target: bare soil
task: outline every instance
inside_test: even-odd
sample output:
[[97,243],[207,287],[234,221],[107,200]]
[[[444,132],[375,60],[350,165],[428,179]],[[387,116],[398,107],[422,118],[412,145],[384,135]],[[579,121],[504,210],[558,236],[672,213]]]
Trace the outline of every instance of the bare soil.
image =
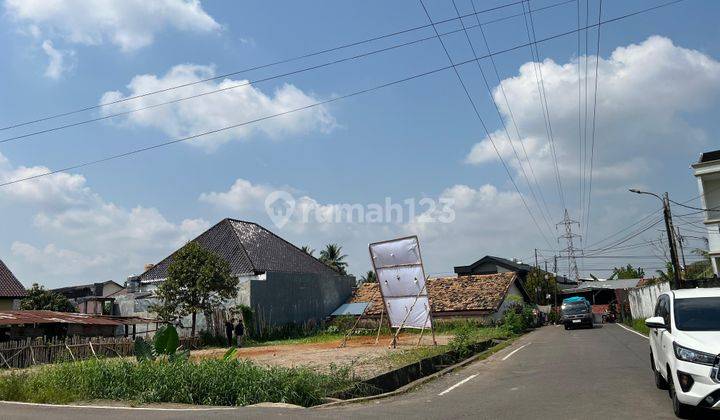
[[[381,336],[377,344],[375,336],[356,336],[347,341],[345,347],[340,347],[341,340],[337,340],[315,343],[274,345],[268,346],[241,348],[238,352],[238,358],[247,359],[260,364],[275,366],[292,367],[298,367],[302,366],[314,368],[321,371],[328,371],[332,365],[339,366],[350,366],[354,375],[360,378],[368,378],[388,371],[393,369],[392,354],[417,348],[418,334],[407,334],[400,337],[397,348],[393,349],[388,347],[392,337],[388,335]],[[217,348],[193,351],[191,357],[194,361],[205,358],[222,358],[227,349]],[[451,336],[447,335],[437,335],[437,344],[447,344]],[[421,343],[421,347],[432,345],[432,337],[424,336]]]

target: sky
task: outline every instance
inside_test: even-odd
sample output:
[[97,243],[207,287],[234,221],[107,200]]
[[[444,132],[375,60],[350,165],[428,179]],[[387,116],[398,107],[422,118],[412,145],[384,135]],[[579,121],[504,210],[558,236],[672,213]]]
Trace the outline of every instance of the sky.
[[[0,257],[26,286],[36,282],[51,287],[110,280],[120,281],[164,257],[225,217],[257,222],[295,244],[319,250],[330,242],[342,245],[351,273],[361,276],[370,268],[367,244],[400,236],[419,235],[426,271],[432,275],[447,274],[488,254],[534,263],[536,247],[542,265],[567,246],[557,226],[566,208],[574,224],[575,243],[587,256],[578,260],[582,275],[607,276],[614,265],[633,263],[651,273],[663,266],[662,223],[620,242],[660,218],[658,199],[627,193],[628,187],[669,194],[675,200],[699,207],[697,183],[689,167],[703,151],[718,149],[716,112],[720,91],[719,3],[712,1],[690,0],[600,26],[599,60],[597,27],[538,43],[539,62],[526,44],[531,31],[520,1],[424,0],[428,14],[444,36],[440,44],[420,1],[321,2],[78,0],[3,0],[0,15],[0,184],[235,125],[240,126],[124,157],[0,187]],[[561,34],[598,21],[600,1],[535,0],[530,3],[536,40]],[[704,246],[700,216],[685,208],[674,207],[688,250]],[[661,1],[602,1],[602,21],[657,5]],[[420,26],[418,30],[255,70],[244,70]],[[268,200],[279,197],[291,204],[279,217]],[[84,108],[83,112],[11,128],[18,124]],[[457,18],[474,10],[496,9],[463,18],[467,36]],[[169,88],[174,89],[130,100],[126,98]],[[566,259],[559,259],[558,272],[567,273]],[[471,61],[489,50],[498,54]],[[455,74],[444,50],[457,65]],[[593,178],[589,183],[590,154]]]

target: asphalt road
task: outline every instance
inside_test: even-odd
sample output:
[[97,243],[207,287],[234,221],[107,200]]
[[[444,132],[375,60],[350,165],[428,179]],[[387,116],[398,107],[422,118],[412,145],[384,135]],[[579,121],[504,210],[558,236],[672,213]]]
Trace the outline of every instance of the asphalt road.
[[[470,418],[477,419],[670,419],[674,418],[667,393],[656,389],[649,367],[647,339],[615,325],[603,325],[593,329],[567,331],[557,327],[544,327],[521,338],[511,346],[485,360],[477,362],[401,396],[346,406],[324,409],[241,408],[220,410],[178,411],[56,407],[9,404],[0,404],[0,419],[104,419],[206,419],[254,418],[266,420],[270,418],[375,418],[450,419]],[[697,418],[708,418],[706,412]]]

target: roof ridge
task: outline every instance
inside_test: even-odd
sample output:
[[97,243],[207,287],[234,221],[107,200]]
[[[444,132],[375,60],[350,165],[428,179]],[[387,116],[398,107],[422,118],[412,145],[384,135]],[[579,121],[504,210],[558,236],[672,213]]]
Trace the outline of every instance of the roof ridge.
[[[234,226],[230,225],[233,235],[239,243],[242,250],[250,264],[254,272],[258,271],[256,270],[255,264],[253,260],[250,256],[243,242]],[[230,222],[250,223],[255,224],[251,222],[247,222],[236,219],[229,218],[225,218],[220,222],[225,222],[232,223]],[[262,228],[262,226],[258,225],[257,226]]]

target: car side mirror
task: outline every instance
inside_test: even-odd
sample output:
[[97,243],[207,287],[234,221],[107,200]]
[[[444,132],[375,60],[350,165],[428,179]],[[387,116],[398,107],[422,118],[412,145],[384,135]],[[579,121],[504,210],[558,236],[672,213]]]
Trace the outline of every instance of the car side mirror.
[[651,317],[646,319],[645,324],[648,328],[655,329],[661,328],[663,329],[667,329],[667,326],[663,317]]

